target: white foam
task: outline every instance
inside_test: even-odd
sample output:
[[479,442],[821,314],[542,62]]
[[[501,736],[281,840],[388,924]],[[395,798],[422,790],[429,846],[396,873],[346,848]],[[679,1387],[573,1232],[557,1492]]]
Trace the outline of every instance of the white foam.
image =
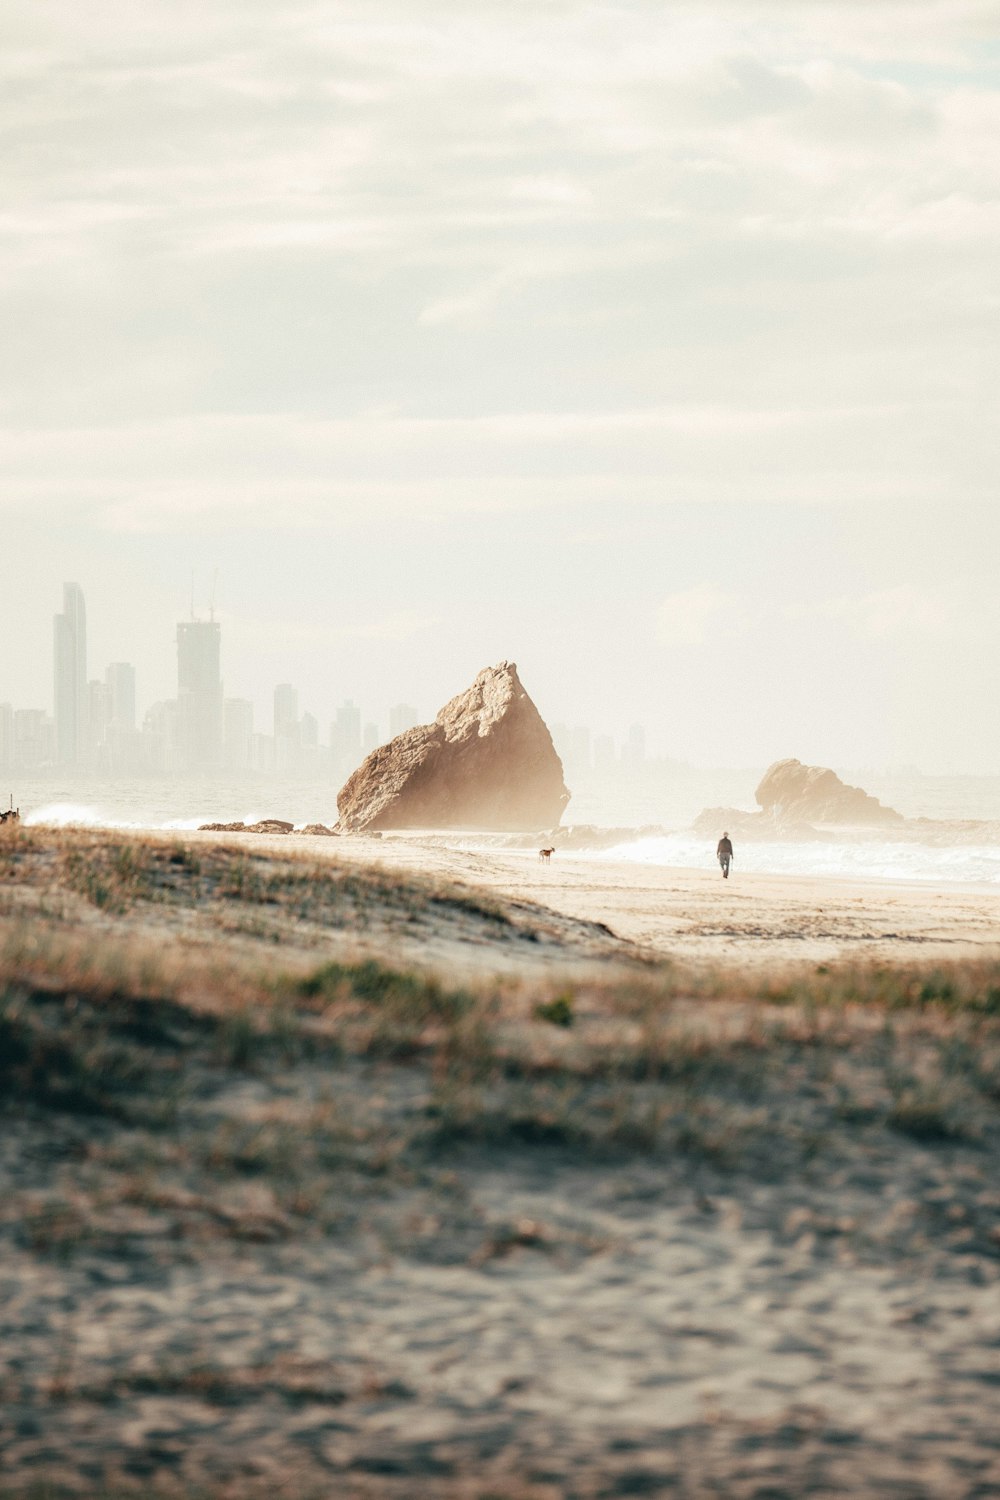
[[73,827],[95,828],[100,827],[137,828],[143,825],[131,821],[110,819],[97,808],[73,803],[54,803],[35,810],[25,816],[24,821],[26,826]]

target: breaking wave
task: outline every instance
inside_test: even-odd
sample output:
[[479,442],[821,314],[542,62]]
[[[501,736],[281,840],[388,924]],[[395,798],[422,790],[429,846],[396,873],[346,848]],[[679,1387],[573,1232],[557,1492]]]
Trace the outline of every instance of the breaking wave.
[[141,824],[133,821],[111,818],[95,807],[65,802],[57,802],[35,809],[22,819],[26,826],[105,828],[111,827],[128,828],[141,828]]
[[[110,816],[99,807],[66,802],[55,802],[33,810],[22,818],[25,826],[95,828],[181,832],[195,831],[204,823],[217,820],[213,814],[208,813],[195,817],[176,817],[159,820],[139,820]],[[259,814],[250,814],[243,817],[242,821],[249,823],[258,821]],[[236,817],[227,816],[225,821],[237,821]]]
[[[737,844],[733,875],[756,873],[793,876],[823,875],[914,882],[1000,885],[1000,845],[949,846],[865,839],[857,842],[792,842],[772,841]],[[673,834],[622,843],[592,854],[591,858],[681,868],[715,869],[714,846],[690,835]]]

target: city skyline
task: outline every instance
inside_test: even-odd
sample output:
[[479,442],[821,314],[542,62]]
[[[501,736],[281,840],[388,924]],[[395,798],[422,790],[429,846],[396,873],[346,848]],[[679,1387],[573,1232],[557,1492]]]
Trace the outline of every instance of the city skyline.
[[[89,678],[85,595],[78,582],[63,584],[63,612],[54,616],[52,711],[0,701],[0,769],[164,773],[240,772],[322,774],[345,778],[373,749],[421,722],[417,708],[411,703],[391,704],[380,721],[369,718],[352,698],[330,710],[328,735],[322,735],[320,720],[308,708],[301,712],[298,688],[289,682],[275,684],[271,697],[271,730],[257,727],[253,701],[224,694],[221,624],[211,608],[209,620],[197,619],[192,600],[191,617],[176,623],[176,695],[151,702],[138,723],[135,663],[109,662],[103,677]],[[619,749],[612,734],[592,734],[589,726],[554,724],[549,728],[565,766],[578,772],[638,771],[646,761],[645,728],[631,724]]]

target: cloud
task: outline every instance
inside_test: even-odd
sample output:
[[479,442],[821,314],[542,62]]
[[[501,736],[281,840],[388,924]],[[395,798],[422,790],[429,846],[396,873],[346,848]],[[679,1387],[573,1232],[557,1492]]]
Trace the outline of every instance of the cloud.
[[710,586],[697,586],[674,594],[665,599],[656,610],[655,621],[656,638],[661,645],[669,648],[705,645],[711,638],[734,633],[737,628],[736,620],[742,613],[742,601],[737,595],[720,591]]
[[349,642],[402,643],[411,641],[442,623],[439,616],[409,609],[396,609],[380,615],[322,622],[299,619],[262,619],[220,612],[219,617],[227,631],[230,627],[248,649],[256,645],[272,647],[277,640],[285,652],[330,650]]
[[[934,465],[940,420],[957,452],[976,413],[959,420],[952,412],[926,414],[924,444],[913,441],[905,456],[886,437],[906,428],[911,416],[906,406],[820,410],[679,403],[657,409],[498,412],[487,416],[419,417],[391,410],[327,420],[294,412],[247,415],[208,414],[115,426],[10,431],[0,452],[0,512],[74,514],[108,532],[202,534],[237,526],[286,534],[332,532],[382,522],[435,522],[460,514],[586,509],[596,504],[643,506],[658,510],[673,505],[910,506],[939,499],[953,481],[954,469]],[[970,473],[966,498],[975,499],[988,480]]]
[[978,633],[978,601],[955,597],[939,585],[920,589],[910,585],[899,585],[851,597],[842,596],[821,601],[817,607],[816,614],[845,626],[858,638],[873,642],[914,641],[926,640],[947,641]]
[[993,625],[979,597],[957,584],[951,587],[934,583],[921,587],[910,582],[873,590],[824,595],[813,588],[806,599],[787,588],[769,598],[765,592],[724,591],[707,584],[697,585],[667,597],[655,610],[654,629],[659,644],[669,647],[704,645],[714,640],[737,637],[761,639],[822,633],[822,626],[832,624],[856,642],[885,647],[915,647],[920,644],[970,642],[989,638]]

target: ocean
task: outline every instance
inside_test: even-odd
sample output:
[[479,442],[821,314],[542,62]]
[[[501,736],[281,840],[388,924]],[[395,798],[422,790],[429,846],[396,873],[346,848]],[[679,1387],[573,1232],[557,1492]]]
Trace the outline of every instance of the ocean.
[[[734,875],[807,873],[883,880],[1000,885],[1000,777],[952,777],[841,771],[843,779],[859,784],[910,819],[935,819],[933,826],[907,828],[904,835],[833,835],[805,842],[772,841],[737,842]],[[11,790],[26,824],[187,831],[206,823],[280,817],[295,824],[336,822],[336,783],[299,778],[49,777],[22,780]],[[610,847],[574,850],[589,857],[688,868],[714,868],[714,841],[690,834],[693,819],[706,807],[752,808],[761,769],[708,771],[679,768],[667,772],[650,770],[627,778],[570,775],[575,794],[563,821],[565,825],[621,829],[621,838]],[[455,843],[492,842],[470,833],[455,836]]]

